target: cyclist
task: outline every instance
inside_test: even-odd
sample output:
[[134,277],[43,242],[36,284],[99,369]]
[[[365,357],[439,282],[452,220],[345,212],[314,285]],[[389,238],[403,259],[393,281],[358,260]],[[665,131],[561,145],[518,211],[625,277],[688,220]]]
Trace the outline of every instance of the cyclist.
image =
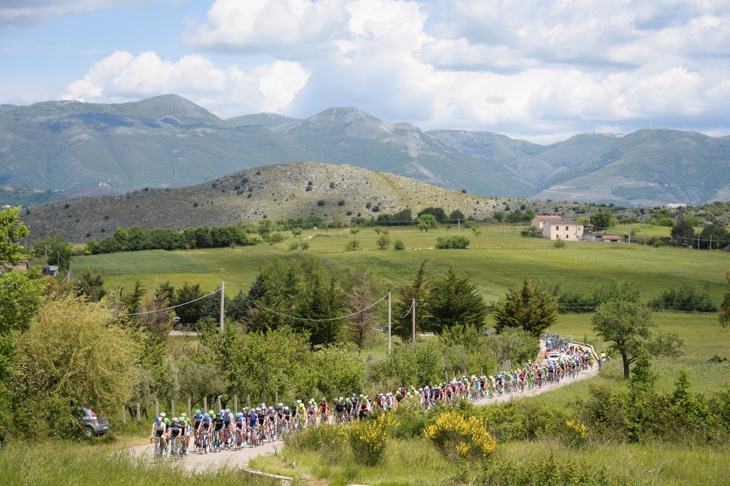
[[320,415],[320,425],[324,423],[328,423],[328,417],[329,407],[328,405],[325,397],[322,397],[318,406],[318,410]]
[[[182,437],[182,427],[177,417],[173,417],[171,425],[167,430],[167,435],[168,439],[173,446],[173,452],[175,452],[175,448],[176,440]],[[180,454],[179,448],[176,453]]]
[[198,430],[201,422],[203,418],[203,414],[202,414],[200,409],[195,409],[195,413],[192,417],[192,426],[194,433],[195,444],[199,447],[200,445],[198,438]]
[[213,443],[214,447],[216,446],[220,447],[222,438],[221,437],[221,432],[223,428],[224,424],[223,417],[223,411],[221,411],[217,414],[213,414]]
[[229,408],[224,410],[222,415],[223,421],[223,436],[221,440],[222,444],[228,445],[232,437],[231,430],[232,432],[232,424],[234,417]]
[[204,450],[208,451],[210,447],[210,443],[209,441],[213,423],[212,419],[209,413],[205,413],[197,429],[198,437],[202,437],[202,446]]
[[234,432],[236,435],[236,443],[239,444],[243,443],[243,439],[245,436],[245,421],[242,413],[235,413],[233,424]]
[[165,440],[166,436],[166,425],[162,419],[163,418],[158,416],[152,426],[150,438],[159,439],[162,450],[165,450],[166,444]]
[[183,454],[187,454],[187,452],[189,445],[189,439],[191,428],[191,423],[187,416],[186,412],[180,415],[180,421],[183,431]]
[[303,427],[305,423],[307,413],[305,405],[303,404],[301,400],[297,400],[296,408],[294,417],[298,420],[300,427]]

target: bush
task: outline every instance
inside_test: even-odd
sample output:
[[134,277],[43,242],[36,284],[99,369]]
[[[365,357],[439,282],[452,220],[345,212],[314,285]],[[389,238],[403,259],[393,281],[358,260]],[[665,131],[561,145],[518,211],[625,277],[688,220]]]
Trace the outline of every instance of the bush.
[[354,251],[358,249],[360,245],[358,240],[352,239],[346,243],[345,248],[346,251]]
[[449,237],[441,237],[437,238],[436,249],[465,249],[469,247],[470,242],[468,238],[461,236],[451,236]]
[[649,306],[655,309],[682,311],[691,312],[716,312],[719,310],[710,299],[709,284],[705,283],[701,288],[695,285],[685,285],[680,287],[672,288],[663,292],[660,296],[649,302]]
[[390,239],[388,233],[383,233],[385,234],[380,235],[376,242],[379,248],[379,249],[383,250],[387,249],[390,244]]
[[349,442],[356,461],[368,466],[375,466],[381,462],[385,456],[387,449],[388,442],[397,423],[391,414],[383,413],[378,415],[373,419],[354,423],[349,428]]
[[564,240],[558,238],[558,239],[555,240],[553,244],[553,247],[557,248],[561,248],[565,247],[566,244]]
[[281,233],[273,233],[269,238],[269,244],[271,245],[282,242],[286,239],[285,236]]
[[474,415],[466,419],[457,412],[452,410],[441,414],[433,425],[426,428],[425,436],[431,440],[437,448],[449,458],[454,458],[464,461],[471,460],[488,460],[496,448],[497,444],[493,437],[487,432],[483,422]]
[[394,248],[396,250],[405,250],[405,245],[403,241],[404,240],[398,239],[396,241],[395,239]]

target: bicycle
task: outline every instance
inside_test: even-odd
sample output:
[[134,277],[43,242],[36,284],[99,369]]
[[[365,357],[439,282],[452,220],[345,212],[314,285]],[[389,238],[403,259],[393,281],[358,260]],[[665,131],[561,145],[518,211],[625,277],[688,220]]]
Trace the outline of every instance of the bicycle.
[[163,437],[151,437],[150,440],[154,441],[153,450],[153,456],[154,460],[156,460],[164,458],[165,451],[166,447],[163,444]]

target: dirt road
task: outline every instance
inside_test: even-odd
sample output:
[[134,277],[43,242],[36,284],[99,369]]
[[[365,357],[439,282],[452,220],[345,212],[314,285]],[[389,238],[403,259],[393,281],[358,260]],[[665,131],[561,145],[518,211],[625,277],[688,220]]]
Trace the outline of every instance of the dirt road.
[[[181,461],[187,471],[200,471],[209,468],[229,467],[238,468],[246,467],[250,460],[260,455],[274,455],[283,447],[283,442],[279,441],[273,443],[269,443],[253,448],[246,447],[239,451],[226,450],[215,453],[201,454],[191,453]],[[551,384],[541,387],[490,398],[479,399],[474,403],[478,406],[509,401],[515,399],[534,396],[551,391],[594,376],[598,373],[598,366],[595,362],[592,369],[581,371],[575,378],[566,378],[555,384]],[[153,461],[153,448],[150,444],[133,448],[133,452],[145,460]],[[540,358],[545,355],[545,343],[541,341]]]

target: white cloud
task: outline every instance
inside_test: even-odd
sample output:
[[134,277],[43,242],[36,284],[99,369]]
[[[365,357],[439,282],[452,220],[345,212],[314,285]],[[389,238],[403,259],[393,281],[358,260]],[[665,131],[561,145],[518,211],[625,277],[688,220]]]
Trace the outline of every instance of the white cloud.
[[136,56],[126,51],[119,51],[95,63],[83,79],[71,83],[63,98],[84,101],[120,101],[133,100],[168,93],[180,94],[224,117],[262,111],[280,111],[286,109],[308,78],[308,73],[296,63],[288,61],[277,61],[259,66],[246,72],[233,65],[226,69],[217,68],[211,60],[199,55],[187,55],[176,61],[162,60],[155,52],[144,52]]
[[28,27],[43,23],[50,16],[75,14],[102,9],[110,9],[125,5],[135,4],[150,3],[155,0],[4,0],[0,5],[0,28],[13,26],[18,27]]
[[666,119],[700,118],[707,112],[719,116],[730,111],[727,80],[730,76],[730,11],[725,1],[531,0],[444,0],[434,3],[399,0],[215,0],[202,21],[189,25],[182,38],[193,49],[235,56],[246,61],[265,58],[274,60],[245,71],[235,67],[221,68],[205,57],[193,55],[165,62],[152,52],[133,56],[122,51],[96,63],[86,76],[69,87],[71,97],[97,99],[113,96],[130,98],[174,91],[202,104],[212,111],[228,116],[260,111],[279,111],[292,116],[308,116],[331,106],[357,106],[387,121],[410,121],[426,129],[446,127],[485,130],[529,136],[585,130],[587,125],[637,127],[652,119],[661,127]]

